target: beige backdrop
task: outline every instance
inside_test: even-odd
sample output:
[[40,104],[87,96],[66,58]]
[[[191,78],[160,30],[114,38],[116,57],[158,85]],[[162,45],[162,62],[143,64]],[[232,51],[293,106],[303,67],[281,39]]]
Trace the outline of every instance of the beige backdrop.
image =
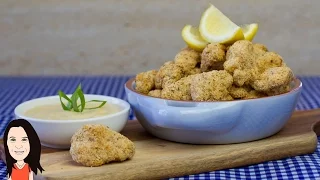
[[95,0],[1,0],[0,7],[0,75],[12,74],[16,75],[33,74],[132,74],[154,68],[158,68],[164,62],[172,59],[179,50],[185,46],[180,33],[185,24],[198,25],[201,14],[210,3],[214,4],[235,22],[239,24],[255,22],[259,23],[260,29],[254,41],[266,44],[268,48],[281,54],[289,66],[293,69],[296,74],[320,74],[319,50],[320,36],[320,1],[316,0],[226,0],[222,1],[186,0]]

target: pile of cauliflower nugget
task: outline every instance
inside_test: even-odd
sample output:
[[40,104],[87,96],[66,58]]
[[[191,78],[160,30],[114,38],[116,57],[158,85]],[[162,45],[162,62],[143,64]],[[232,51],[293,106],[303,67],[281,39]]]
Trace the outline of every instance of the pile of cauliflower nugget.
[[182,49],[175,57],[173,61],[169,61],[163,64],[159,70],[152,70],[137,74],[135,79],[136,85],[136,91],[150,96],[173,100],[214,101],[218,101],[242,99],[250,99],[281,94],[290,91],[290,84],[293,79],[293,75],[292,71],[284,62],[281,56],[273,52],[269,52],[267,48],[261,44],[255,44],[246,40],[240,40],[229,46],[214,43],[208,44],[202,52],[198,52],[190,48]]

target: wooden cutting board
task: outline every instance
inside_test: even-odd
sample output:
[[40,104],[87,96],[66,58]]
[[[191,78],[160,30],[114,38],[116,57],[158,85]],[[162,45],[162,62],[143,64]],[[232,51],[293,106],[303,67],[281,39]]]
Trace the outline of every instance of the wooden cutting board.
[[311,153],[315,151],[317,144],[317,136],[315,132],[320,133],[320,109],[308,111],[298,111],[294,113],[292,117],[283,129],[275,135],[262,140],[245,143],[226,145],[190,145],[170,142],[153,137],[146,132],[137,121],[130,121],[125,128],[122,133],[134,142],[136,146],[136,153],[133,159],[120,163],[114,163],[105,165],[98,167],[84,167],[75,163],[72,159],[68,151],[55,150],[43,147],[41,159],[41,163],[45,170],[41,176],[44,179],[142,179],[159,179],[200,173],[217,170],[248,165],[304,154]]

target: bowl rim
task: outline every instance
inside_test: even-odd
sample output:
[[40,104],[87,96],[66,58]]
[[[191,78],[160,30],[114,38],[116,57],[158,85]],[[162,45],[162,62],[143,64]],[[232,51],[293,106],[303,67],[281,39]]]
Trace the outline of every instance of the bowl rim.
[[[110,118],[119,116],[130,111],[130,104],[126,101],[115,97],[102,95],[96,94],[83,94],[86,96],[94,96],[94,98],[98,98],[100,97],[101,99],[106,98],[113,99],[121,102],[121,104],[125,107],[121,106],[121,111],[115,113],[102,116],[98,117],[82,119],[77,119],[69,120],[71,119],[62,120],[46,119],[34,118],[27,116],[26,116],[22,113],[18,113],[19,108],[20,108],[26,104],[37,100],[54,99],[59,98],[59,96],[58,95],[48,96],[41,97],[28,100],[21,103],[15,107],[14,111],[15,117],[19,116],[19,118],[25,119],[29,121],[43,123],[68,124],[68,123],[72,124],[77,123],[81,123],[95,121],[102,120],[106,118]],[[67,96],[71,96],[73,94],[66,94]],[[128,119],[127,117],[126,122]]]
[[135,77],[131,77],[125,84],[125,88],[136,94],[150,98],[169,101],[175,102],[188,103],[215,103],[220,102],[218,103],[225,102],[230,102],[249,101],[253,101],[257,100],[274,98],[282,96],[287,96],[285,95],[291,94],[301,89],[302,87],[302,82],[296,77],[295,76],[291,82],[294,82],[294,87],[288,92],[282,94],[264,97],[262,97],[251,99],[240,99],[234,100],[216,101],[197,101],[187,100],[189,101],[183,100],[176,100],[161,98],[151,96],[138,92],[132,88],[134,87],[132,86],[135,80]]

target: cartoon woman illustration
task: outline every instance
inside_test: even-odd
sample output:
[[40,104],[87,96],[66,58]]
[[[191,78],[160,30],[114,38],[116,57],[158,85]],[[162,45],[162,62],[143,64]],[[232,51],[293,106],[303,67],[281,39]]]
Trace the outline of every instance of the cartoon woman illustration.
[[41,167],[40,162],[41,146],[39,138],[36,132],[32,126],[29,122],[23,119],[18,119],[10,122],[7,127],[4,134],[4,146],[6,158],[7,171],[8,179],[11,180],[33,180],[33,172],[37,175],[37,169],[39,169],[41,173],[45,170]]

